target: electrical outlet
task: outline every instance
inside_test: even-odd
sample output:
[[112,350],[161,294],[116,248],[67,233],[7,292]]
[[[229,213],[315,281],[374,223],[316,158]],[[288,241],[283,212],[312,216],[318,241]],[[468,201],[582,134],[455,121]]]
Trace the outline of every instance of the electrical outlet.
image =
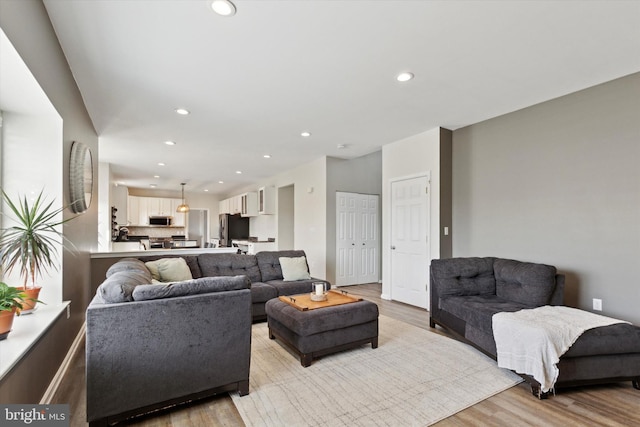
[[600,299],[595,299],[594,297],[593,302],[593,310],[600,311],[602,311],[602,300]]

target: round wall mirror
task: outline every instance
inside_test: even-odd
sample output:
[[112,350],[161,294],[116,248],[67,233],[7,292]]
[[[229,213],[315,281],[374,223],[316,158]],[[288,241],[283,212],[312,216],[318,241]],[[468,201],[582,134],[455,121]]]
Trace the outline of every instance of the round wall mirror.
[[71,203],[70,208],[75,213],[80,213],[86,211],[90,205],[92,197],[93,179],[93,172],[91,152],[88,146],[83,143],[75,141],[72,145],[70,159],[70,197]]

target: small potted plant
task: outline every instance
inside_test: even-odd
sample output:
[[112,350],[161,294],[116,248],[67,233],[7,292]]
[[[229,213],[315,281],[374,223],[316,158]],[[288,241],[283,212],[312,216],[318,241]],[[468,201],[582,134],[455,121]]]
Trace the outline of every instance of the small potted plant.
[[56,218],[66,207],[55,208],[52,201],[46,202],[41,191],[33,203],[29,203],[27,197],[19,198],[16,204],[2,189],[2,199],[8,207],[15,225],[0,230],[0,265],[3,271],[10,273],[15,267],[19,267],[20,276],[23,278],[22,289],[26,295],[22,309],[22,313],[29,313],[34,310],[41,287],[36,284],[36,280],[51,269],[58,270],[58,246],[66,240],[61,232],[55,228],[73,218],[62,220]]
[[26,298],[27,298],[25,294],[17,288],[8,286],[5,282],[0,282],[0,340],[6,339],[12,327],[14,318],[17,310],[22,309]]

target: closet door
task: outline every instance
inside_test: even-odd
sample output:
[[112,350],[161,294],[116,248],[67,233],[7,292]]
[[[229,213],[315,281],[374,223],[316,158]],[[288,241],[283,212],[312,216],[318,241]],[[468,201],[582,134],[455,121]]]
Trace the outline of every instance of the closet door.
[[336,286],[375,282],[379,281],[379,252],[380,248],[379,233],[379,196],[353,193],[337,192],[336,207]]
[[377,282],[379,279],[379,246],[378,225],[379,221],[378,212],[379,207],[378,204],[379,196],[375,195],[360,195],[358,214],[358,237],[356,244],[359,259],[356,265],[358,269],[358,283],[366,283]]
[[337,212],[336,223],[336,286],[348,285],[357,283],[356,252],[356,229],[357,207],[357,194],[349,193],[337,192],[336,207]]

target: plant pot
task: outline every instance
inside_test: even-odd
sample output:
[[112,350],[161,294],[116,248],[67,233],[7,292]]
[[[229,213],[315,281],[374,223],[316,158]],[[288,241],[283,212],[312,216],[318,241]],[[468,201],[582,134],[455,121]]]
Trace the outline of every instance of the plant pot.
[[6,339],[8,335],[11,330],[15,316],[16,309],[15,306],[12,310],[4,311],[6,310],[0,311],[0,340]]
[[22,305],[23,306],[22,310],[19,309],[17,310],[18,314],[23,315],[30,314],[35,311],[37,302],[41,287],[27,288],[19,287],[18,289],[22,291],[26,296]]

